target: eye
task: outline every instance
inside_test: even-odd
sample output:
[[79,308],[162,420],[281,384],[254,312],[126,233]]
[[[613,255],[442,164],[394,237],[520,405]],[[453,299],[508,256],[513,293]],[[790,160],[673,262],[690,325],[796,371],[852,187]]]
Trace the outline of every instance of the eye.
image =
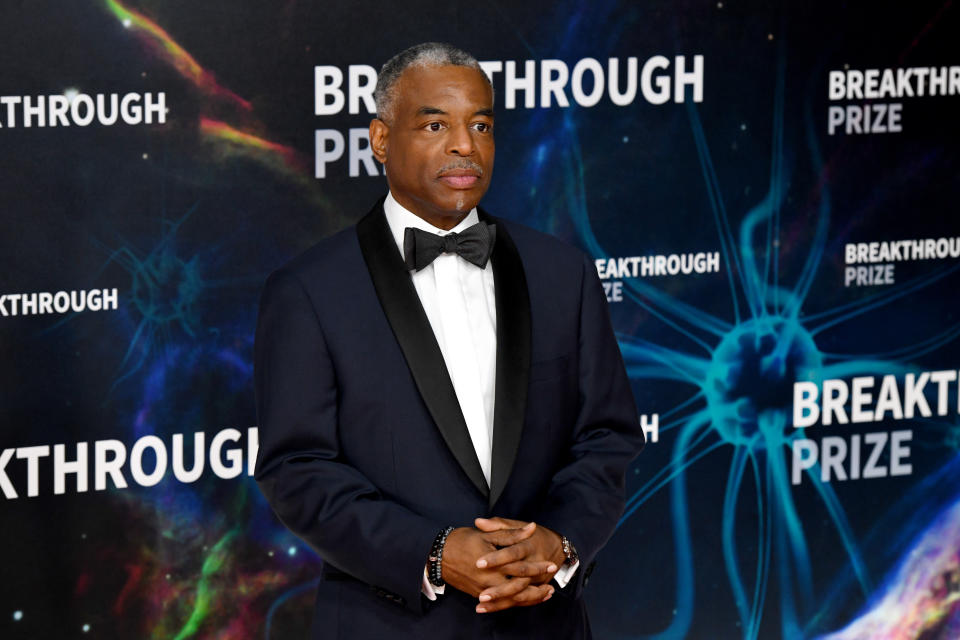
[[443,124],[439,122],[431,122],[426,125],[426,130],[433,132],[440,132],[443,128]]
[[492,125],[488,123],[482,122],[478,122],[473,125],[476,130],[481,133],[489,133],[492,129]]

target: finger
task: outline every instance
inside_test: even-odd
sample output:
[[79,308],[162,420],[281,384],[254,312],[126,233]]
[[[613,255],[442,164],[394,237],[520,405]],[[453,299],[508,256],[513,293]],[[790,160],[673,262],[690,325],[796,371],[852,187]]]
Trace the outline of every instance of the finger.
[[525,541],[522,541],[492,552],[480,557],[476,562],[477,568],[499,567],[506,564],[524,559],[531,553],[532,549],[531,545]]
[[474,522],[477,529],[487,532],[506,529],[521,528],[530,524],[524,521],[510,519],[498,517],[492,518],[476,518]]
[[500,566],[497,570],[502,574],[517,577],[543,578],[550,579],[558,570],[557,564],[551,561],[517,561]]
[[543,585],[530,585],[512,598],[517,606],[530,606],[544,602],[550,598],[554,592],[554,586],[547,584]]
[[531,606],[542,603],[549,599],[553,592],[553,587],[550,585],[543,585],[542,587],[532,586],[528,586],[519,593],[511,598],[502,598],[482,603],[475,608],[478,613],[490,613],[518,606]]
[[483,603],[505,598],[511,598],[519,593],[529,586],[530,580],[526,578],[513,578],[496,585],[483,590],[478,596],[478,600]]
[[532,522],[531,525],[520,529],[509,529],[485,533],[481,534],[484,540],[498,547],[508,547],[516,544],[531,537],[536,529],[536,525]]

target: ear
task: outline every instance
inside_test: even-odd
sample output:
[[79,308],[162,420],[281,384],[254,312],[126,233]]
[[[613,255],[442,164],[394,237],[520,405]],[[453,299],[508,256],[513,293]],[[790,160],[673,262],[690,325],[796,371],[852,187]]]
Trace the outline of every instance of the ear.
[[386,163],[387,144],[389,133],[389,126],[382,120],[376,118],[370,121],[369,130],[369,135],[370,143],[374,157],[382,164]]

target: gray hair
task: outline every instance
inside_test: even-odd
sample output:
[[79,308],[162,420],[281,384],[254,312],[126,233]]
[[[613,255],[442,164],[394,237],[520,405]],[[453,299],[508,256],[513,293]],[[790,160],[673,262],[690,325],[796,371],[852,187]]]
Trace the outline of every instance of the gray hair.
[[447,43],[429,42],[412,46],[395,55],[382,66],[374,92],[374,97],[378,118],[386,122],[391,121],[397,96],[397,84],[403,72],[412,67],[445,66],[461,66],[471,68],[481,72],[493,91],[490,80],[476,59],[470,54]]

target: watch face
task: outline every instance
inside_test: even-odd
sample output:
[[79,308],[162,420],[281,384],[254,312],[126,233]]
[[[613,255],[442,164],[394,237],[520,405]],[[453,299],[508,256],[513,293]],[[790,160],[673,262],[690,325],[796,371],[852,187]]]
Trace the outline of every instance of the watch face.
[[565,560],[565,564],[572,565],[579,559],[576,551],[569,539],[564,536],[561,537],[562,549],[566,558]]

